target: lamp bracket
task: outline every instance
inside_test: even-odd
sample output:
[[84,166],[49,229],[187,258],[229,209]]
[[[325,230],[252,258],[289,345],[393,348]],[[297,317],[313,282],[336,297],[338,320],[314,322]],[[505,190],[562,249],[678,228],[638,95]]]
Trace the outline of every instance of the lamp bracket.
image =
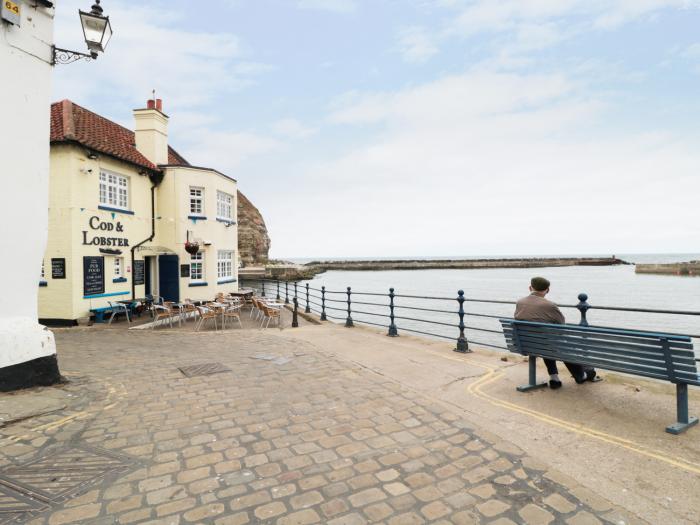
[[95,60],[98,56],[96,52],[88,54],[52,46],[52,58],[51,65],[62,64],[69,64],[83,59],[87,61]]

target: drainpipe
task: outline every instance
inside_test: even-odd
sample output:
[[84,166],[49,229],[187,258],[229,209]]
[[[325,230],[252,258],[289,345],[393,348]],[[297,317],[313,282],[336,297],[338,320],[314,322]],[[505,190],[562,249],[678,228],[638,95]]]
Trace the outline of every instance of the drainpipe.
[[135,245],[131,247],[131,257],[132,279],[131,278],[132,286],[132,300],[135,300],[136,296],[135,291],[135,283],[133,269],[134,269],[135,255],[135,250],[146,243],[152,241],[155,236],[155,188],[159,185],[163,178],[163,173],[152,173],[149,177],[152,183],[151,190],[151,235]]

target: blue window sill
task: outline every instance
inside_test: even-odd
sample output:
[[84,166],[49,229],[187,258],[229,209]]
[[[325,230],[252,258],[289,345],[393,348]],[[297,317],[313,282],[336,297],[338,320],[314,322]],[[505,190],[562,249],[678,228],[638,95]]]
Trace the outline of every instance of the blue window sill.
[[83,299],[91,299],[108,297],[125,295],[129,295],[131,293],[128,291],[123,291],[125,292],[108,293],[95,295],[83,296]]
[[112,283],[122,283],[127,282],[127,278],[123,277],[119,278],[117,278],[113,279]]
[[130,215],[134,215],[134,212],[129,210],[125,210],[117,208],[115,208],[99,205],[98,208],[100,210],[107,211],[124,214]]
[[236,224],[236,222],[232,220],[221,218],[217,217],[216,220],[217,222],[221,222],[225,224],[232,225]]
[[233,283],[237,282],[237,279],[233,278],[229,278],[231,279],[225,279],[219,280],[218,279],[217,284],[222,284]]
[[39,287],[47,287],[48,285],[47,281],[45,281],[43,280],[39,282]]
[[206,216],[190,215],[187,218],[195,221],[200,220],[207,220],[207,218]]
[[206,282],[192,282],[187,286],[192,287],[199,287],[208,286],[208,283]]

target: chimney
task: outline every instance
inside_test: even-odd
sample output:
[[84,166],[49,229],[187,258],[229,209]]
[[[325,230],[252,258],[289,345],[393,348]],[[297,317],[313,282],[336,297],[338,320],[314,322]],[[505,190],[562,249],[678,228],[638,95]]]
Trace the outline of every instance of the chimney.
[[162,99],[150,100],[147,101],[147,107],[144,109],[138,109],[134,110],[135,127],[135,140],[137,150],[142,154],[150,161],[157,165],[168,163],[168,123],[169,117],[162,112]]

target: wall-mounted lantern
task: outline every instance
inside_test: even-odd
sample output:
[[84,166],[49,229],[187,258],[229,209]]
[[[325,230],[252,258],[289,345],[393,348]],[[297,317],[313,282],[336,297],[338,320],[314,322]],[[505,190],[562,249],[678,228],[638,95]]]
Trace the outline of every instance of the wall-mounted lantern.
[[79,14],[84,34],[84,38],[86,42],[89,52],[88,54],[64,49],[52,46],[52,65],[59,64],[68,64],[82,59],[89,60],[93,60],[97,58],[100,53],[104,52],[109,41],[112,35],[112,30],[109,17],[103,15],[103,9],[100,5],[100,0],[96,0],[89,13],[79,10]]

